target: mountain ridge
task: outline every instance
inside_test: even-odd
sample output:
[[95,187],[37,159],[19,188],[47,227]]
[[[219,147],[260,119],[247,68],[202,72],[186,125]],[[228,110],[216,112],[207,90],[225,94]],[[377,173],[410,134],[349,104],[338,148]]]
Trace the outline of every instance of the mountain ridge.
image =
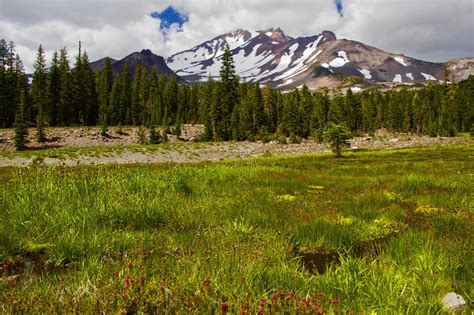
[[[172,55],[166,59],[167,65],[190,83],[205,82],[209,75],[218,78],[220,60],[225,46],[224,41],[229,42],[234,59],[237,72],[242,79],[246,81],[263,83],[268,81],[274,88],[291,89],[305,84],[312,88],[317,88],[323,86],[339,86],[346,76],[359,78],[360,84],[365,87],[381,84],[410,84],[431,81],[444,81],[446,63],[440,63],[425,61],[409,57],[400,53],[391,53],[357,41],[346,39],[338,39],[332,31],[324,31],[317,35],[294,38],[286,35],[280,28],[271,28],[266,30],[253,32],[242,29],[224,34],[202,43],[194,47]],[[474,73],[472,65],[460,76],[454,75],[455,80]],[[215,40],[219,40],[219,45],[215,45]]]
[[106,57],[90,63],[91,68],[95,71],[104,69],[105,64],[105,60],[109,58],[111,63],[111,70],[114,75],[118,75],[122,74],[126,62],[129,67],[130,73],[133,75],[136,69],[139,65],[143,66],[147,71],[148,75],[151,75],[153,69],[156,69],[158,75],[163,73],[167,78],[171,78],[173,76],[177,76],[180,82],[186,82],[177,75],[173,70],[169,68],[165,61],[164,57],[154,54],[151,50],[147,49],[143,49],[139,52],[134,52],[119,60],[115,59],[109,57]]
[[[111,59],[111,65],[114,76],[122,73],[125,63],[129,64],[132,75],[139,64],[145,67],[150,75],[154,67],[159,74],[163,73],[169,78],[176,75],[181,83],[198,83],[207,81],[209,76],[218,79],[222,57],[226,44],[231,48],[237,73],[243,81],[264,83],[269,82],[272,87],[285,90],[296,88],[306,85],[311,89],[322,87],[340,87],[347,84],[363,88],[392,85],[423,83],[431,81],[440,82],[445,80],[445,69],[448,69],[448,79],[457,82],[467,79],[474,71],[474,58],[470,57],[456,59],[443,63],[425,61],[410,57],[402,53],[391,53],[355,40],[345,39],[338,39],[334,32],[326,30],[317,35],[297,37],[288,36],[282,29],[273,27],[265,30],[251,31],[240,29],[220,35],[193,47],[174,54],[166,58],[155,54],[148,49],[132,53],[120,60]],[[103,69],[105,57],[91,63],[91,67],[95,70]]]

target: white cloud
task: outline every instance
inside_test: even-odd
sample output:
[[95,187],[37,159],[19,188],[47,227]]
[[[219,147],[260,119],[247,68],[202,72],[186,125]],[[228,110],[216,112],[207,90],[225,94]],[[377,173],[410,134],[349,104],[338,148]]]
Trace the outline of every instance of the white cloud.
[[[187,0],[162,1],[142,0],[0,0],[0,36],[17,43],[17,49],[28,71],[31,71],[36,49],[41,42],[47,51],[49,59],[53,51],[67,45],[71,61],[76,53],[77,43],[80,39],[92,60],[107,56],[121,58],[132,52],[147,48],[158,54],[166,56],[193,46],[218,35],[239,28],[251,30],[265,29],[273,26],[280,27],[291,36],[315,35],[326,29],[334,31],[337,36],[357,40],[389,51],[402,53],[417,58],[434,61],[441,61],[474,54],[474,7],[473,0],[446,1],[442,0],[344,0],[344,18],[339,17],[332,0]],[[159,30],[159,21],[149,17],[150,12],[164,10],[169,4],[189,15],[189,22],[184,25],[182,33],[174,26],[165,36]]]

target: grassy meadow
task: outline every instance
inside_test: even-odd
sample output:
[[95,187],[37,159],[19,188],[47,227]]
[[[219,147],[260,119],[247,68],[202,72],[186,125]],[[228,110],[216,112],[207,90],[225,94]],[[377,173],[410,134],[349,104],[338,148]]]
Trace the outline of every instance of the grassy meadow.
[[474,147],[467,145],[441,147],[349,153],[339,160],[328,154],[287,157],[270,157],[188,165],[154,164],[147,165],[8,168],[0,169],[0,313],[210,313],[306,312],[337,313],[443,313],[440,301],[447,292],[456,291],[472,304],[474,296],[474,265],[473,242],[474,220]]

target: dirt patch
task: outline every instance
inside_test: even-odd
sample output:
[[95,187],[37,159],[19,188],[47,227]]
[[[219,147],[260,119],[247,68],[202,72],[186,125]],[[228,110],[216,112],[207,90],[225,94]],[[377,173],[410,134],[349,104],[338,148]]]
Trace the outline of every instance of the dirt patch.
[[60,266],[56,266],[49,262],[47,254],[42,251],[38,251],[40,252],[28,253],[23,256],[17,256],[12,260],[0,261],[0,285],[8,285],[14,288],[19,281],[25,282],[35,282],[44,275],[71,268],[69,264],[65,263]]
[[[0,130],[0,142],[1,150],[8,153],[2,156],[0,151],[0,167],[17,166],[29,166],[35,164],[40,164],[54,166],[64,166],[110,164],[156,163],[191,163],[273,155],[298,155],[328,152],[328,148],[324,145],[311,140],[305,140],[300,144],[279,144],[274,141],[269,143],[255,142],[195,143],[186,143],[199,136],[204,131],[202,126],[184,125],[180,139],[172,135],[168,136],[171,144],[154,146],[128,147],[139,143],[139,128],[123,128],[123,134],[118,134],[115,127],[110,129],[108,137],[101,137],[99,127],[59,128],[52,128],[45,130],[50,141],[44,145],[40,146],[34,140],[34,131],[31,129],[29,149],[34,150],[45,148],[75,148],[79,150],[67,151],[57,150],[51,153],[40,154],[47,151],[39,151],[38,154],[25,155],[8,152],[13,150],[13,144],[10,140],[13,136],[13,130]],[[359,151],[381,149],[397,149],[411,147],[474,143],[474,138],[462,137],[445,138],[439,137],[433,138],[429,137],[398,134],[394,136],[382,131],[374,136],[357,137],[351,140],[351,151]],[[79,148],[88,148],[83,150]]]
[[332,251],[324,251],[324,250],[312,252],[297,252],[296,255],[300,257],[302,264],[309,273],[325,274],[329,270],[330,266],[339,264],[341,257],[356,257],[360,258],[367,257],[371,257],[379,255],[387,242],[398,235],[394,234],[371,240],[361,242],[347,251],[342,252]]
[[[45,133],[47,138],[47,142],[42,144],[37,142],[35,138],[36,132],[34,128],[29,128],[28,133],[28,150],[34,150],[60,148],[78,148],[104,146],[126,146],[139,144],[139,127],[109,127],[108,132],[106,137],[101,136],[101,127],[55,127],[45,129]],[[184,125],[182,128],[182,133],[179,140],[175,135],[169,134],[169,143],[190,141],[202,134],[204,130],[203,126],[199,125]],[[0,151],[4,151],[11,152],[15,150],[13,141],[14,129],[0,129]],[[149,132],[144,128],[146,136]]]

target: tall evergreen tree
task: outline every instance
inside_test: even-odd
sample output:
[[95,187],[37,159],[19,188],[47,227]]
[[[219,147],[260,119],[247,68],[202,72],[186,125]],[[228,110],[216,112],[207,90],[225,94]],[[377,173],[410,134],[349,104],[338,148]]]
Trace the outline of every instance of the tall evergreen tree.
[[60,80],[61,84],[60,89],[60,102],[57,114],[58,120],[58,125],[68,125],[72,122],[73,108],[73,99],[72,89],[73,85],[72,76],[71,77],[69,62],[66,48],[62,48],[60,51],[60,58],[59,56],[60,64],[59,68],[60,70]]
[[113,72],[112,74],[110,59],[106,57],[103,70],[99,73],[97,81],[98,107],[99,105],[99,120],[103,123],[108,123],[107,113],[109,105],[110,99],[110,94],[112,89],[113,81]]
[[170,126],[176,123],[177,114],[178,108],[178,85],[176,76],[174,76],[167,82],[166,82],[163,93],[163,106],[164,108],[162,124]]
[[122,77],[119,76],[115,78],[113,83],[110,95],[109,105],[108,112],[108,120],[112,126],[113,125],[123,124],[122,116],[123,110],[121,107],[122,84]]
[[275,93],[272,89],[269,82],[267,81],[262,92],[264,112],[266,118],[268,130],[271,134],[275,132],[278,125],[277,97],[276,97]]
[[131,75],[128,63],[125,63],[122,74],[121,81],[121,92],[120,97],[119,118],[121,124],[126,124],[130,125],[132,121],[131,120],[131,113],[130,109],[131,101],[131,85],[132,81],[131,79]]
[[220,73],[220,81],[218,85],[219,89],[218,94],[218,101],[214,106],[211,113],[214,139],[215,141],[224,140],[228,140],[230,137],[230,121],[234,106],[238,103],[238,93],[237,95],[239,78],[237,77],[233,60],[232,53],[229,46],[226,45],[222,59],[222,63]]
[[54,51],[52,62],[49,71],[48,94],[48,99],[46,113],[46,118],[50,126],[57,126],[59,122],[58,114],[61,107],[61,77],[60,62],[58,58],[58,53]]
[[72,124],[85,124],[85,105],[87,102],[87,97],[84,93],[86,89],[86,78],[84,77],[83,64],[83,59],[81,42],[79,42],[78,54],[75,61],[74,66],[71,72],[71,106],[69,111],[70,119]]
[[48,86],[46,68],[46,62],[44,52],[42,45],[38,48],[36,60],[34,64],[34,70],[32,86],[32,91],[33,105],[36,110],[36,122],[37,132],[36,137],[38,142],[46,142],[46,137],[44,133],[44,129],[45,109],[47,105],[48,101]]
[[83,101],[84,103],[82,107],[83,118],[82,120],[84,125],[89,125],[87,126],[95,125],[99,123],[98,116],[99,112],[98,103],[98,99],[96,87],[96,77],[90,65],[87,52],[84,52],[82,59],[82,66],[80,72],[80,77],[84,78],[85,81],[83,87]]
[[138,64],[134,73],[132,85],[131,90],[130,116],[131,124],[135,125],[139,125],[141,121],[140,116],[144,106],[142,86],[145,83],[143,79],[143,75],[146,75],[146,71],[144,67]]
[[19,151],[25,150],[27,142],[28,131],[27,128],[25,101],[25,92],[23,91],[20,98],[20,102],[15,115],[15,125],[14,123],[15,129],[14,142],[16,150]]

